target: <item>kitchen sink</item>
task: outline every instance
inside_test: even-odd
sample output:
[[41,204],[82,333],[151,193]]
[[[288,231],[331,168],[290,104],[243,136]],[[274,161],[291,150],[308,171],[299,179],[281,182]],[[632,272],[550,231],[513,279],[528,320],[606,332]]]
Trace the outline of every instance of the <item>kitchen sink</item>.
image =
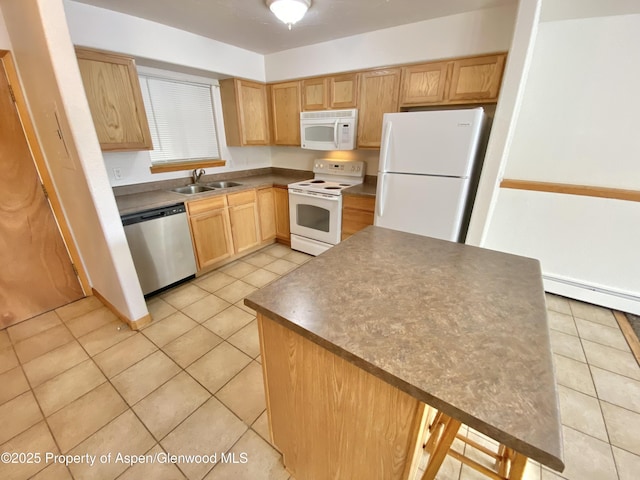
[[195,185],[191,184],[193,185],[189,185],[172,189],[170,191],[182,194],[193,194],[211,191],[216,189],[212,186]]
[[240,183],[235,182],[231,181],[215,181],[217,182],[212,182],[205,184],[206,187],[215,188],[229,188],[243,185]]

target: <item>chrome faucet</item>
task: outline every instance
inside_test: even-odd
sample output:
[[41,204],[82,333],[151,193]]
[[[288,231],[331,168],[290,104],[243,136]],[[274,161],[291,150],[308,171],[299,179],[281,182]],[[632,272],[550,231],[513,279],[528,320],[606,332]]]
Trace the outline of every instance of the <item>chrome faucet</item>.
[[204,169],[200,169],[198,172],[198,169],[194,169],[192,173],[192,176],[193,184],[197,184],[201,177],[205,174],[205,170]]

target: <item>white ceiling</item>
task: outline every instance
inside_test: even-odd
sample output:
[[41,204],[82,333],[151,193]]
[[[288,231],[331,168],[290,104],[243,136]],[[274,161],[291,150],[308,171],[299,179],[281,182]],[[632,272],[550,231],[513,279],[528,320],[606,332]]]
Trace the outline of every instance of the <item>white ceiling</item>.
[[259,53],[266,54],[399,25],[475,10],[516,3],[518,0],[312,0],[312,5],[307,14],[291,31],[271,14],[263,0],[76,0],[76,1],[124,13],[188,31]]

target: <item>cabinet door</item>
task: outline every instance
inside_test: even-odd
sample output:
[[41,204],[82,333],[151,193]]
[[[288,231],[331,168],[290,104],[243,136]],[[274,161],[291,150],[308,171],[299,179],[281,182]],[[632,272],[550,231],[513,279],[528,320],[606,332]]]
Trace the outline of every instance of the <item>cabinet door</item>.
[[401,72],[399,68],[367,72],[361,74],[360,87],[358,130],[358,147],[367,148],[379,148],[381,143],[382,118],[384,113],[398,112],[398,103]]
[[327,99],[328,97],[328,80],[325,76],[320,78],[315,78],[302,80],[302,111],[315,110],[320,110],[327,109],[328,105]]
[[343,199],[342,222],[342,240],[343,240],[374,223],[375,197],[366,197],[345,195]]
[[290,242],[289,202],[288,190],[285,188],[273,188],[274,195],[276,230],[276,237],[286,243]]
[[269,126],[267,110],[267,102],[266,85],[242,80],[236,80],[236,87],[239,116],[239,123],[242,145],[269,145]]
[[450,102],[489,101],[497,101],[498,93],[500,88],[506,56],[506,54],[493,55],[457,60],[453,62],[453,68],[451,84],[448,97]]
[[102,151],[127,150],[148,150],[153,148],[134,60],[124,56],[91,50],[77,48],[76,52],[83,84]]
[[258,216],[257,197],[255,190],[247,190],[240,192],[227,195],[232,235],[236,255],[237,254],[256,246],[260,243],[260,232]]
[[400,101],[400,106],[411,105],[419,105],[442,102],[444,98],[447,73],[450,62],[438,62],[402,68],[402,83]]
[[227,208],[222,208],[190,217],[190,223],[198,269],[199,270],[228,258],[233,254],[233,246],[232,242],[229,215]]
[[235,253],[239,254],[260,244],[260,235],[258,225],[258,213],[256,203],[252,203],[232,207],[228,207]]
[[273,143],[277,145],[285,145],[300,146],[300,86],[299,82],[288,82],[284,83],[271,85],[271,106],[273,130]]
[[257,191],[259,218],[261,238],[262,242],[276,238],[276,218],[275,211],[274,188],[265,188]]
[[352,74],[348,74],[330,77],[328,80],[329,86],[329,107],[332,109],[356,108],[357,104],[358,82],[358,74],[354,73]]

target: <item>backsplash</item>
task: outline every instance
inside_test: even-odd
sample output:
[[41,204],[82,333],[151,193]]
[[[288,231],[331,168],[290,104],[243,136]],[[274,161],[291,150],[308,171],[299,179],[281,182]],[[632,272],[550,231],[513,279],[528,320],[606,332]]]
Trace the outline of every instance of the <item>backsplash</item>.
[[[237,171],[232,171],[205,175],[200,179],[200,183],[205,183],[231,179],[235,180],[250,176],[274,174],[277,175],[286,175],[300,178],[301,180],[313,177],[313,172],[301,170],[266,167],[264,168],[252,169]],[[126,195],[158,190],[168,190],[191,183],[191,176],[185,176],[183,172],[177,172],[183,174],[183,177],[178,178],[127,185],[113,187],[113,192],[116,197]]]
[[[104,161],[111,187],[114,187],[185,178],[189,176],[189,171],[182,171],[152,174],[149,170],[151,163],[148,151],[134,151],[130,152],[111,152],[103,153]],[[226,167],[205,168],[207,174],[234,172],[259,168],[267,168],[271,166],[271,158],[270,147],[228,147],[224,156],[227,163]]]

